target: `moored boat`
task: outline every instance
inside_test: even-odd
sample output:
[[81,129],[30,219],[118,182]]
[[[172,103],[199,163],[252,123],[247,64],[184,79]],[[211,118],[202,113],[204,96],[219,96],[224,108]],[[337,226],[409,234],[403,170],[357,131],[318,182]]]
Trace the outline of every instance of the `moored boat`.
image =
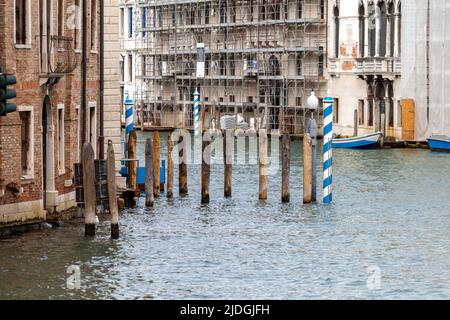
[[360,136],[348,138],[337,138],[333,139],[333,148],[340,148],[361,149],[372,149],[376,148],[380,145],[380,141],[383,135],[381,132],[376,132],[376,133]]
[[450,137],[443,135],[435,135],[427,139],[428,140],[428,144],[431,150],[434,151],[446,152],[450,152]]

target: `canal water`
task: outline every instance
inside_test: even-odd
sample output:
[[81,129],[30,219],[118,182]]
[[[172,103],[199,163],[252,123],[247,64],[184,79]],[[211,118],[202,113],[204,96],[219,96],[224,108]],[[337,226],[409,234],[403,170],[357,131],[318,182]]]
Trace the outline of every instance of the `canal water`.
[[[124,211],[120,221],[121,239],[112,242],[109,237],[109,221],[101,219],[96,239],[85,239],[83,221],[66,222],[60,228],[40,230],[0,240],[0,299],[36,298],[47,299],[103,298],[123,299],[381,299],[450,298],[450,155],[410,149],[360,151],[336,150],[334,156],[334,202],[330,206],[301,204],[302,197],[301,142],[297,141],[292,144],[291,204],[280,204],[280,172],[269,177],[269,201],[262,203],[258,201],[258,170],[256,165],[240,165],[233,168],[233,199],[223,199],[223,167],[213,163],[211,182],[211,205],[200,206],[200,181],[198,164],[189,166],[189,196],[180,198],[176,190],[174,200],[157,199],[154,209],[144,209],[142,198],[137,208]],[[140,136],[139,151],[143,154],[145,134]],[[71,285],[73,279],[80,279],[80,286],[68,287],[67,279]],[[163,155],[167,151],[164,142]]]

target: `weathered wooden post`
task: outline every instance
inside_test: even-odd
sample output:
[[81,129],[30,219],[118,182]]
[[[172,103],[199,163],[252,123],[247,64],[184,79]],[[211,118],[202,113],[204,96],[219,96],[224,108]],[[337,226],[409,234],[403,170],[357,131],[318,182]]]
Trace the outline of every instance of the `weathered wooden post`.
[[167,144],[168,148],[168,152],[167,157],[168,157],[167,178],[167,198],[173,198],[173,189],[174,171],[174,167],[173,152],[174,144],[172,138],[174,133],[170,132],[169,131]]
[[358,136],[358,124],[359,122],[358,111],[359,110],[355,109],[354,114],[354,135],[355,137]]
[[268,189],[268,144],[267,129],[260,129],[259,132],[259,200],[267,200]]
[[84,205],[85,225],[85,236],[95,236],[96,230],[96,199],[95,178],[94,155],[94,151],[90,143],[85,143],[83,146],[82,158],[83,172]]
[[154,173],[153,178],[153,189],[155,199],[160,197],[160,168],[161,164],[160,151],[160,136],[158,131],[154,131],[153,136],[153,173]]
[[303,203],[312,203],[312,141],[309,133],[305,133],[303,140]]
[[151,137],[146,140],[145,153],[145,175],[146,173],[145,181],[146,207],[154,207],[154,189],[153,191],[154,185],[154,168],[153,170],[154,163],[153,154],[154,148],[153,144],[153,140]]
[[208,204],[210,201],[209,186],[210,188],[210,176],[211,156],[210,145],[211,139],[211,135],[209,129],[203,134],[202,145],[202,153],[201,182],[201,204]]
[[385,147],[384,146],[384,143],[386,135],[386,115],[387,114],[383,113],[381,115],[381,129],[383,134],[381,138],[380,143],[381,148]]
[[117,199],[116,190],[116,178],[115,161],[115,157],[113,145],[111,140],[108,141],[107,156],[107,183],[108,191],[109,209],[111,216],[111,238],[115,239],[119,238],[119,216]]
[[224,160],[225,169],[224,170],[224,197],[228,198],[232,196],[232,173],[234,146],[234,139],[233,130],[227,129],[222,132],[224,132],[223,144]]
[[312,203],[317,201],[317,126],[316,121],[313,117],[309,122],[309,132],[311,140],[311,162],[312,160],[311,169],[311,199]]
[[[188,186],[187,167],[187,162],[186,149],[185,151],[183,147],[180,147],[181,144],[183,143],[184,137],[180,135],[179,140],[179,193],[181,195],[187,195],[188,193]],[[185,148],[191,147],[186,145]]]
[[134,129],[129,133],[128,148],[129,168],[129,188],[133,190],[137,190],[137,160],[136,162],[137,154],[137,133],[135,129]]
[[282,203],[286,203],[290,202],[290,162],[291,158],[290,151],[290,137],[289,133],[285,129],[282,138]]

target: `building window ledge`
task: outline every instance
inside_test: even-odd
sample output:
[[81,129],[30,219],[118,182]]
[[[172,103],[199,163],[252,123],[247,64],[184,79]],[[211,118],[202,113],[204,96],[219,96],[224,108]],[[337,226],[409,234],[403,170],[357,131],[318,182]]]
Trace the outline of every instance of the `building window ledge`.
[[34,179],[35,179],[34,175],[26,175],[21,178],[21,184],[24,185],[30,184],[34,183]]
[[32,45],[30,44],[15,44],[15,48],[18,49],[31,49],[32,47]]

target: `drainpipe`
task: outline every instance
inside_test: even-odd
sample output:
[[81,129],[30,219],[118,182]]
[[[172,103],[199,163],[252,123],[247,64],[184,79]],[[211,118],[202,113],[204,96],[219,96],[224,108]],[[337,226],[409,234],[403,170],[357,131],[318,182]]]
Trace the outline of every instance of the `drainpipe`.
[[86,125],[86,98],[87,76],[87,16],[87,0],[83,0],[82,19],[82,52],[81,73],[82,79],[81,102],[81,109],[80,107],[82,125],[80,135],[81,133],[80,156],[80,164],[82,161],[82,154],[83,146],[86,141],[86,134],[87,130]]
[[104,159],[104,0],[100,0],[100,27],[99,60],[100,58],[99,65],[100,71],[99,96],[100,118],[100,123],[99,146],[99,159]]

